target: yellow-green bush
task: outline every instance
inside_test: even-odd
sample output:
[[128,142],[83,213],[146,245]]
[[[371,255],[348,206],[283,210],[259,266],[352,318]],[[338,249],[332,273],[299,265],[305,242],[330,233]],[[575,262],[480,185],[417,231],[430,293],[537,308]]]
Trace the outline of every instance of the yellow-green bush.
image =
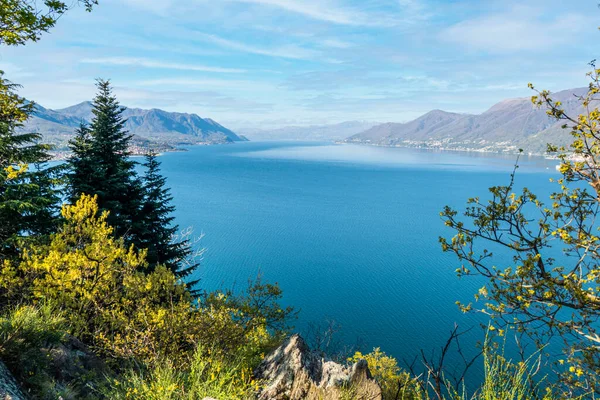
[[[541,358],[538,352],[524,361],[514,362],[503,355],[503,347],[495,345],[488,336],[483,349],[483,364],[485,375],[483,383],[474,398],[478,400],[511,400],[515,399],[526,400],[549,400],[559,398],[553,394],[552,387],[546,380],[546,376],[538,376]],[[543,384],[548,384],[544,388]]]
[[[186,344],[181,329],[187,328],[186,320],[190,319],[190,297],[183,284],[163,267],[148,275],[140,272],[145,266],[144,251],[137,252],[133,247],[126,248],[122,239],[114,238],[112,228],[106,224],[107,212],[100,215],[94,198],[84,195],[76,204],[63,206],[62,212],[65,222],[61,229],[51,237],[49,244],[26,250],[16,273],[5,267],[6,282],[22,276],[23,290],[34,303],[48,302],[63,310],[71,333],[90,345],[101,354],[108,354],[114,357],[147,359],[157,355],[163,350],[174,351],[173,344],[178,343],[176,351],[181,351]],[[176,327],[180,322],[184,328]]]
[[171,271],[161,266],[146,274],[145,250],[136,251],[133,247],[126,247],[122,239],[113,237],[113,229],[106,222],[107,212],[98,215],[98,207],[94,197],[83,195],[75,205],[65,205],[62,209],[64,223],[60,230],[51,236],[48,244],[26,249],[20,266],[5,265],[0,274],[0,288],[20,293],[23,300],[36,304],[48,302],[63,311],[69,332],[89,345],[99,354],[116,360],[129,359],[144,362],[152,362],[166,357],[175,363],[185,363],[198,345],[215,346],[231,353],[244,351],[247,357],[259,355],[271,345],[274,331],[268,327],[280,328],[282,323],[291,313],[291,309],[281,309],[276,302],[282,295],[277,285],[268,285],[258,282],[251,286],[247,296],[234,296],[230,293],[215,293],[205,296],[202,302],[195,301],[183,282],[177,279]]
[[365,359],[368,363],[369,369],[372,375],[377,381],[381,387],[384,399],[402,399],[409,400],[421,398],[418,393],[419,388],[414,379],[406,372],[402,371],[399,367],[396,359],[387,355],[378,348],[374,348],[371,353],[365,354],[357,352],[347,360],[351,362],[356,362],[361,359]]
[[225,355],[219,350],[209,350],[199,347],[195,352],[185,368],[177,367],[170,361],[162,361],[155,364],[144,373],[131,371],[118,380],[113,381],[110,390],[106,393],[106,397],[112,399],[167,400],[172,399],[182,400],[186,399],[193,400],[211,397],[221,400],[234,400],[251,399],[259,387],[258,382],[252,379],[252,369],[247,366],[244,359]]

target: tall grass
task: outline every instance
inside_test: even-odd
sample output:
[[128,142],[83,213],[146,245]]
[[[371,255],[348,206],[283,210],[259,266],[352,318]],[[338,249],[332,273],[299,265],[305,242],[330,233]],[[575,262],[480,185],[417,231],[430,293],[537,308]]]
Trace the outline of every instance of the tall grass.
[[487,344],[483,354],[485,377],[484,381],[479,391],[473,398],[479,400],[525,400],[552,399],[552,391],[544,389],[544,383],[547,383],[546,388],[550,389],[551,385],[547,381],[547,376],[542,376],[538,377],[542,360],[541,355],[537,352],[524,361],[514,362],[505,358],[504,355],[491,350],[491,346]]
[[[390,363],[391,358],[377,349],[374,353],[356,356],[360,358],[370,359],[373,364],[373,375],[385,390],[383,394],[383,400],[556,400],[564,398],[553,391],[553,384],[542,372],[542,355],[538,351],[524,361],[515,361],[505,357],[504,346],[497,346],[488,338],[485,342],[480,366],[484,369],[484,378],[480,387],[474,392],[468,393],[465,384],[456,389],[447,379],[443,384],[445,393],[440,396],[431,390],[434,385],[431,375],[411,376]],[[128,399],[169,400],[200,400],[207,396],[220,400],[234,400],[255,399],[259,388],[258,383],[252,380],[250,367],[244,361],[244,357],[226,357],[218,353],[199,348],[185,367],[177,366],[167,361],[162,362],[143,372],[131,371],[118,381],[112,382],[110,391],[105,395],[109,398],[117,400]],[[338,391],[339,400],[354,400],[357,388],[345,387]],[[592,397],[582,396],[578,399],[587,399]]]
[[26,305],[8,309],[0,318],[0,358],[7,366],[12,373],[34,397],[41,398],[52,397],[57,391],[51,371],[51,360],[49,356],[49,351],[52,347],[61,343],[65,336],[66,328],[65,321],[61,314],[54,307],[44,304],[36,306]]
[[[504,345],[496,345],[488,334],[484,343],[482,355],[482,366],[484,370],[484,378],[480,387],[474,392],[469,393],[464,383],[457,387],[444,377],[442,385],[444,393],[438,395],[433,388],[437,386],[431,374],[425,374],[413,378],[414,385],[407,385],[399,379],[398,369],[393,369],[395,374],[373,374],[383,388],[401,388],[395,393],[389,390],[384,391],[383,400],[556,400],[564,398],[559,394],[554,385],[543,372],[543,362],[541,351],[538,351],[523,361],[515,361],[505,357]],[[577,397],[577,399],[591,399],[590,395]],[[366,355],[367,360],[371,355]]]
[[131,371],[124,375],[123,379],[113,381],[110,389],[106,396],[114,400],[129,399],[168,400],[194,400],[210,397],[222,400],[238,400],[254,398],[258,385],[252,378],[252,371],[241,358],[233,358],[224,356],[218,352],[198,348],[187,366],[183,367],[177,366],[168,361],[160,362],[143,372]]

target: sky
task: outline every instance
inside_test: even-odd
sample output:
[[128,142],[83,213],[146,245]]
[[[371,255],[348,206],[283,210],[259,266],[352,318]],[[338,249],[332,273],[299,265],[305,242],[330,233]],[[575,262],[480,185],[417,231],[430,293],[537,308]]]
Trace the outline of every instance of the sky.
[[91,14],[77,6],[59,20],[56,27],[39,42],[19,47],[0,48],[0,68],[8,79],[23,85],[20,94],[48,108],[59,109],[93,98],[96,78],[110,79],[123,106],[193,113],[214,119],[232,129],[269,128],[291,125],[327,124],[353,120],[380,122],[405,122],[434,109],[465,113],[481,113],[502,99],[532,95],[526,84],[531,81],[537,88],[555,91],[587,85],[588,63],[600,55],[600,11],[597,0],[189,0],[102,0]]

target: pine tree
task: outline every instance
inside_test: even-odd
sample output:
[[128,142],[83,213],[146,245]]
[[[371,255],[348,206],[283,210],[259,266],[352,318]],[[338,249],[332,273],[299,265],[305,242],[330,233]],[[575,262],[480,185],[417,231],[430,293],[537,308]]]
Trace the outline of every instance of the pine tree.
[[135,162],[130,159],[129,145],[131,137],[124,128],[126,121],[122,118],[123,109],[112,92],[108,81],[99,80],[97,84],[99,91],[93,102],[93,118],[89,127],[83,124],[79,128],[74,139],[70,141],[71,156],[68,162],[70,168],[69,179],[69,196],[72,203],[76,202],[82,194],[97,196],[98,209],[110,211],[107,222],[115,228],[114,234],[118,237],[123,236],[128,244],[133,244],[138,248],[148,250],[148,261],[151,271],[158,265],[164,265],[180,277],[189,275],[198,265],[183,265],[191,251],[187,241],[174,242],[173,239],[179,227],[173,224],[173,214],[174,208],[171,204],[172,198],[165,186],[165,179],[160,173],[160,165],[155,154],[149,154],[146,159],[146,172],[142,180],[135,172]]
[[92,142],[91,139],[91,131],[85,122],[81,122],[80,126],[76,129],[74,138],[69,141],[69,147],[71,151],[71,155],[67,162],[70,168],[69,179],[70,184],[67,188],[68,196],[71,203],[75,203],[79,198],[81,193],[91,193],[95,192],[94,183],[100,178],[97,174],[98,170],[94,165],[91,155]]
[[144,165],[146,169],[143,182],[144,199],[142,209],[142,232],[138,246],[148,249],[147,260],[152,270],[159,264],[164,265],[180,277],[188,275],[196,269],[197,264],[182,266],[191,252],[188,241],[173,241],[179,227],[173,224],[174,218],[172,214],[176,208],[171,204],[173,198],[170,194],[170,190],[166,187],[166,179],[160,174],[160,164],[155,153],[148,153]]
[[71,171],[69,178],[71,202],[75,201],[81,194],[97,195],[100,209],[109,211],[108,223],[115,228],[115,236],[124,236],[128,242],[135,242],[140,221],[140,211],[143,194],[140,181],[135,171],[135,162],[130,159],[129,145],[132,137],[124,128],[126,121],[122,115],[125,108],[121,106],[113,94],[109,81],[98,80],[97,84],[98,92],[93,101],[93,118],[89,127],[80,127],[77,136],[70,144],[73,155],[69,161]]
[[62,167],[49,167],[44,163],[50,159],[48,152],[51,146],[38,143],[42,136],[35,133],[19,133],[18,130],[34,111],[35,105],[16,94],[15,91],[18,86],[4,79],[0,70],[0,260],[18,256],[19,240],[32,240],[52,232],[56,228],[58,205],[60,200],[57,185]]

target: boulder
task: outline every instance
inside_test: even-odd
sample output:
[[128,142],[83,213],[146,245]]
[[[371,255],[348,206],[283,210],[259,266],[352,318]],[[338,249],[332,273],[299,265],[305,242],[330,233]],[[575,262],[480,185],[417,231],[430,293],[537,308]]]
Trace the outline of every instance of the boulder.
[[320,354],[313,352],[302,338],[298,335],[293,335],[267,356],[255,371],[255,377],[263,382],[263,388],[259,394],[259,400],[339,400],[345,398],[350,398],[358,400],[381,400],[382,396],[380,387],[371,375],[366,360],[361,360],[352,365],[344,366],[332,361],[326,361]]
[[0,361],[0,400],[25,400],[26,398],[17,382],[4,363]]
[[50,359],[50,373],[55,380],[58,387],[63,388],[69,387],[75,388],[80,396],[84,396],[98,390],[93,385],[93,383],[101,380],[105,377],[110,375],[110,371],[101,359],[96,356],[86,345],[76,338],[69,335],[63,343],[46,350]]

